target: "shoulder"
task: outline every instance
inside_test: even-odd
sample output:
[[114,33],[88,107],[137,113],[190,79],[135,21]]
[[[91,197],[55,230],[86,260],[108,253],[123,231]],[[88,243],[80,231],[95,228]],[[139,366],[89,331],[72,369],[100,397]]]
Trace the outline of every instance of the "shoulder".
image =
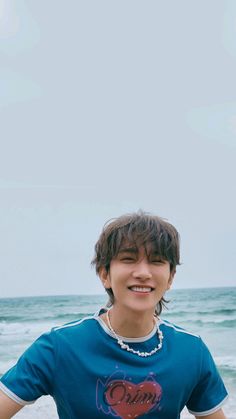
[[195,340],[201,340],[201,338],[199,335],[192,332],[174,324],[168,321],[161,318],[160,321],[160,327],[167,333],[173,336],[177,336],[181,338],[191,339],[192,338]]
[[47,358],[52,364],[57,358],[62,349],[70,348],[74,343],[76,346],[88,341],[92,336],[94,337],[96,333],[97,322],[94,317],[91,316],[59,326],[53,327],[51,330],[47,331],[38,337],[26,350],[21,356],[20,360],[32,360],[29,362],[45,362]]
[[192,332],[176,325],[170,322],[165,320],[160,320],[160,327],[163,333],[163,343],[168,354],[169,357],[172,356],[176,363],[179,363],[179,365],[185,365],[186,369],[190,368],[192,374],[199,379],[203,375],[210,369],[215,371],[215,364],[211,354],[207,346],[199,335]]
[[169,350],[173,350],[176,355],[177,350],[186,356],[190,357],[190,353],[193,357],[196,356],[201,357],[202,350],[204,345],[202,340],[199,335],[174,324],[166,320],[160,319],[160,329],[162,330],[163,334],[165,340]]
[[166,339],[166,343],[169,350],[173,352],[176,356],[180,354],[190,360],[194,358],[195,362],[198,358],[200,368],[204,370],[206,366],[210,365],[214,365],[214,361],[210,351],[206,343],[202,340],[201,336],[183,328],[172,323],[166,320],[160,319],[160,327]]
[[70,322],[62,325],[53,327],[52,331],[55,332],[60,332],[68,330],[73,331],[71,330],[76,330],[80,329],[84,327],[89,327],[93,324],[93,320],[96,320],[96,316],[88,316],[81,319]]
[[80,337],[83,338],[86,336],[92,336],[90,335],[96,333],[98,329],[98,324],[97,317],[98,316],[94,315],[92,316],[88,316],[78,320],[59,326],[54,327],[51,331],[51,334],[54,335],[55,339],[72,338],[74,337],[79,339]]

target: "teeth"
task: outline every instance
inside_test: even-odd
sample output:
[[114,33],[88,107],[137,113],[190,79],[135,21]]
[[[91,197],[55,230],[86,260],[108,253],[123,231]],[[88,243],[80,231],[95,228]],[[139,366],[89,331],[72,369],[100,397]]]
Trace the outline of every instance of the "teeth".
[[152,289],[149,287],[131,286],[133,287],[130,287],[131,290],[139,292],[150,292]]

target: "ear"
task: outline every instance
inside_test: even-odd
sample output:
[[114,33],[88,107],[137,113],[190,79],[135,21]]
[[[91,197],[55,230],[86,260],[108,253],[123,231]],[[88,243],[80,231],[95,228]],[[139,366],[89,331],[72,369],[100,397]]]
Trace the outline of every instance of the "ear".
[[105,267],[102,267],[99,272],[99,277],[105,289],[106,288],[111,288],[111,284],[109,272],[107,271]]
[[176,269],[173,269],[170,274],[170,276],[168,280],[167,289],[168,290],[170,289],[173,282],[174,277],[176,272]]

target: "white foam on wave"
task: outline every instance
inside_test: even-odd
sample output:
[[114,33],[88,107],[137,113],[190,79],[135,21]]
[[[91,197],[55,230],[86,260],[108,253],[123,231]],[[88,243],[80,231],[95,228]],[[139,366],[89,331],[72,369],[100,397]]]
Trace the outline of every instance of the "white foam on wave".
[[201,322],[204,323],[213,323],[220,324],[226,322],[232,322],[232,323],[236,321],[236,318],[234,317],[230,317],[226,315],[222,315],[218,317],[214,316],[210,316],[203,318],[201,318]]
[[221,367],[228,368],[235,370],[236,370],[236,357],[234,356],[215,356],[214,358],[217,365],[217,366]]
[[23,334],[28,334],[30,333],[30,329],[29,325],[25,324],[17,323],[13,323],[1,322],[0,325],[0,336],[14,335]]
[[1,322],[0,325],[0,337],[4,336],[15,335],[13,336],[20,335],[33,335],[31,336],[39,335],[46,331],[51,329],[56,324],[48,323],[17,323],[19,322],[13,323]]

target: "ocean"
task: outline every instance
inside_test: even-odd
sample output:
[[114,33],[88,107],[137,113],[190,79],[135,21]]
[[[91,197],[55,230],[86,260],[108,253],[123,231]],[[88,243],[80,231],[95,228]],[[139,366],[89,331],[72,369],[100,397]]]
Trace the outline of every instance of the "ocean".
[[[236,419],[236,287],[220,288],[173,290],[167,294],[168,308],[163,311],[161,317],[200,335],[209,347],[224,381],[229,393],[229,398],[224,407],[228,419]],[[0,299],[0,376],[15,363],[20,354],[42,333],[54,327],[92,314],[105,304],[107,299],[105,295],[101,296],[96,295],[92,296],[55,296],[8,298]],[[22,419],[26,417],[37,418],[36,408],[29,405],[15,416]],[[52,419],[57,417],[53,405],[48,403],[48,410],[53,409],[48,416]],[[43,407],[39,402],[40,416],[42,417]],[[187,418],[194,417],[185,413],[180,417]]]

